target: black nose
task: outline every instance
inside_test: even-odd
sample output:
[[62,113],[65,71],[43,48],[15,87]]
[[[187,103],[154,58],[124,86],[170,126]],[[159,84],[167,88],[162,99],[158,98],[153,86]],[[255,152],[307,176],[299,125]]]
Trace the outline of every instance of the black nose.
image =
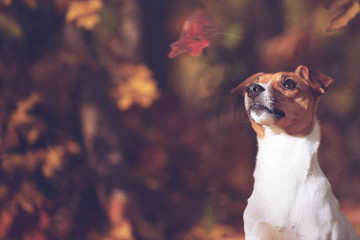
[[250,98],[254,98],[258,96],[261,92],[265,91],[265,88],[258,84],[253,83],[249,85],[246,89],[246,91],[248,95]]

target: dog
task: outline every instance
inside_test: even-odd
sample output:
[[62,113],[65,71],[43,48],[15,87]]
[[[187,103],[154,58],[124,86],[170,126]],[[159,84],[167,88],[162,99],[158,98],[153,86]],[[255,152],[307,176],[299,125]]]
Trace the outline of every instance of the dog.
[[244,227],[246,240],[336,240],[360,240],[349,220],[339,211],[339,204],[332,192],[331,185],[319,166],[317,153],[320,141],[320,126],[316,114],[320,96],[326,92],[333,83],[333,79],[325,75],[310,71],[306,66],[299,65],[294,72],[258,73],[250,77],[233,89],[231,93],[245,96],[245,107],[252,126],[257,135],[258,147],[256,166],[254,172],[254,187],[244,212]]

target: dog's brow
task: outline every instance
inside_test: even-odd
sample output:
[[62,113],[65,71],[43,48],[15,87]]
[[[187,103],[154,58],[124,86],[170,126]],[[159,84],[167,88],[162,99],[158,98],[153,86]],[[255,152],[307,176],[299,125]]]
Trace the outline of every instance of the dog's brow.
[[267,83],[271,84],[272,82],[277,80],[278,79],[282,79],[284,74],[280,75],[281,76],[277,75],[273,76],[275,77],[271,77],[270,81]]

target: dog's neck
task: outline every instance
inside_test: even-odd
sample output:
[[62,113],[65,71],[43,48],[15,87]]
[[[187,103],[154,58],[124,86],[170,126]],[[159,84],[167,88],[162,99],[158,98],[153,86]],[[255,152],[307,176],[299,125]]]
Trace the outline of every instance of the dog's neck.
[[292,182],[295,184],[305,180],[309,176],[319,173],[320,169],[318,164],[317,155],[320,139],[320,127],[318,121],[314,120],[313,128],[310,134],[306,136],[290,136],[283,131],[265,126],[265,136],[261,138],[258,136],[258,150],[256,168],[254,173],[255,181],[264,181],[270,184],[276,184],[277,180],[281,186],[284,182]]

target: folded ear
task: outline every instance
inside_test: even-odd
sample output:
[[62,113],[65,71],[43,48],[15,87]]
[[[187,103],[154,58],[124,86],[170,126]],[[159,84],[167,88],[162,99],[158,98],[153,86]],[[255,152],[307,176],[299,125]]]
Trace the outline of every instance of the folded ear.
[[240,94],[244,96],[245,96],[246,92],[246,89],[251,83],[258,82],[258,78],[259,76],[265,74],[261,72],[256,74],[255,74],[251,76],[244,81],[236,87],[235,88],[231,90],[231,94]]
[[320,95],[326,92],[330,87],[334,81],[332,78],[323,74],[318,73],[310,71],[306,66],[301,65],[300,64],[295,71],[295,73],[299,75],[299,76],[307,81],[312,89],[317,93]]

